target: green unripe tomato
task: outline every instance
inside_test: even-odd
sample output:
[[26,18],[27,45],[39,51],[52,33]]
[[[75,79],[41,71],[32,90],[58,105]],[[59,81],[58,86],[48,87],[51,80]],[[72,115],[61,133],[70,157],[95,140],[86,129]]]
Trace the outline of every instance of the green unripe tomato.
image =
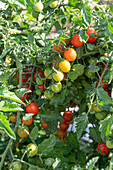
[[63,80],[64,76],[63,72],[61,71],[55,71],[53,74],[53,78],[55,81],[59,81],[58,82]]
[[11,166],[12,170],[21,170],[22,166],[22,164],[20,162],[16,161],[12,163]]
[[31,143],[27,145],[28,151],[28,155],[31,156],[31,157],[36,155],[38,151],[38,146],[35,144]]
[[108,113],[104,111],[105,112],[101,111],[103,112],[95,112],[95,116],[98,120],[102,120],[105,119]]
[[40,96],[42,92],[41,89],[37,89],[36,92],[36,94]]
[[39,15],[39,13],[33,10],[32,12],[32,16],[37,19]]
[[35,2],[34,9],[36,12],[41,12],[43,9],[43,5],[41,1],[40,1],[36,3]]
[[36,82],[38,85],[42,85],[44,81],[40,78],[38,77],[36,78]]
[[44,69],[44,74],[47,79],[52,79],[52,69],[48,68],[45,70]]
[[49,4],[50,9],[51,8],[55,8],[58,4],[58,1],[55,1]]
[[106,146],[111,149],[113,149],[113,138],[112,137],[108,137],[106,141]]
[[47,158],[44,163],[45,163],[46,166],[52,166],[52,165],[54,161],[54,159],[52,158]]
[[56,93],[60,92],[62,88],[62,86],[61,82],[57,82],[59,83],[56,83],[52,85],[51,86],[52,91]]
[[53,93],[54,95],[53,91],[49,90],[45,90],[47,91],[44,91],[44,94],[47,99],[51,98],[52,96],[53,98]]

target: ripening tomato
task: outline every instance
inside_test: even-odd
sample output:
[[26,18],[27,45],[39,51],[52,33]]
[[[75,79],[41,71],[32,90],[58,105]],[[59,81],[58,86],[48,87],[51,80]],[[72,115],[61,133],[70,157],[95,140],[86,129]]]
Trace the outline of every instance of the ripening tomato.
[[28,156],[32,156],[31,157],[36,155],[38,151],[38,146],[36,144],[32,143],[31,143],[27,145],[28,155]]
[[37,12],[41,12],[43,9],[43,5],[41,1],[37,2],[34,4],[34,10]]
[[95,100],[92,106],[93,110],[96,112],[102,112],[103,110],[98,107],[101,106],[97,103],[96,102]]
[[60,129],[65,130],[69,128],[69,123],[65,121],[61,122],[59,125]]
[[16,115],[10,115],[9,118],[12,123],[16,123],[17,117]]
[[[103,84],[104,77],[103,79],[102,77],[102,80],[100,84],[102,85],[103,89],[105,89],[110,85],[108,84]],[[99,82],[97,82],[96,84],[96,88],[98,86]]]
[[8,57],[5,58],[5,62],[7,65],[11,64],[12,58]]
[[80,35],[79,37],[76,33],[76,36],[75,34],[71,40],[70,39],[71,44],[75,47],[79,47],[82,46],[83,43],[80,39]]
[[105,52],[107,53],[104,53],[104,56],[109,56],[109,53]]
[[96,41],[96,38],[93,37],[89,34],[94,33],[97,37],[97,32],[92,28],[88,28],[88,31],[85,33],[90,36],[89,37],[87,41],[88,43],[92,43],[92,42]]
[[29,113],[33,113],[35,115],[38,113],[39,109],[38,105],[34,102],[32,102],[27,106],[26,107],[26,112]]
[[65,111],[63,115],[63,119],[67,122],[69,122],[73,120],[72,112],[70,111]]
[[74,106],[77,104],[73,101],[74,102],[68,102],[69,105]]
[[48,129],[48,126],[45,119],[44,118],[44,122],[41,122],[41,127],[45,128],[43,129]]
[[[22,129],[18,129],[17,132],[18,136],[21,138],[27,138],[27,137],[29,134],[29,128],[27,128],[27,130]],[[26,133],[26,131],[27,131],[27,132]]]
[[44,91],[44,94],[47,99],[51,99],[49,98],[53,97],[53,93],[54,95],[53,91],[49,90],[45,90],[47,91]]
[[58,4],[58,1],[53,1],[53,2],[49,4],[50,9],[51,8],[55,8]]
[[62,71],[55,70],[55,72],[53,74],[53,79],[58,82],[63,80],[64,76],[64,75]]
[[62,86],[61,82],[57,82],[59,83],[53,83],[55,84],[51,85],[51,90],[56,93],[60,92],[62,88]]
[[[23,75],[22,78],[22,83],[26,83],[28,80],[28,75],[26,74],[27,75]],[[17,79],[19,83],[19,74],[17,74]]]
[[[54,43],[53,47],[55,48],[52,48],[56,51],[61,52],[59,51],[64,51],[64,48],[62,43],[59,43],[59,45],[57,47]],[[65,39],[62,39],[60,40],[65,41]]]
[[26,119],[25,121],[23,117],[21,120],[23,124],[24,121],[24,125],[28,126],[32,124],[33,122],[33,118],[30,119],[26,121]]
[[102,120],[105,119],[108,113],[105,111],[101,111],[103,112],[95,112],[95,116],[98,120]]
[[106,143],[102,142],[98,144],[97,149],[100,154],[107,154],[108,153],[110,149],[106,146]]
[[72,48],[68,48],[68,50],[64,52],[64,56],[66,60],[67,59],[69,61],[73,61],[77,58],[77,54],[75,50]]
[[67,60],[62,60],[59,64],[59,68],[65,73],[69,72],[71,68],[71,65],[69,61]]
[[60,139],[64,139],[67,135],[67,131],[60,129],[57,130],[57,135]]

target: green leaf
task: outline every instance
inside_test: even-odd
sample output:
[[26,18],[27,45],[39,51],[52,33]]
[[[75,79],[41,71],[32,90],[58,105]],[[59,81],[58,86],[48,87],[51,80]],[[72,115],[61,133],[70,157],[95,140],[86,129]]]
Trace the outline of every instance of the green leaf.
[[81,10],[84,20],[89,27],[91,23],[91,9],[87,4],[83,4],[82,12]]
[[0,103],[0,111],[6,112],[15,111],[13,112],[18,111],[23,111],[23,109],[15,104],[10,103],[6,101],[3,101],[3,99]]
[[111,130],[111,126],[113,125],[113,115],[111,115],[109,114],[105,119],[100,121],[99,123],[100,125],[99,130],[101,133],[101,137],[104,142],[106,141],[106,137],[110,134]]
[[102,87],[103,86],[98,86],[97,89],[97,94],[102,101],[104,101],[104,104],[107,105],[113,104],[113,100],[112,102],[111,97],[108,96],[108,95]]
[[54,24],[54,26],[55,26],[57,30],[61,30],[61,26],[59,22],[57,20]]
[[58,120],[56,119],[57,120],[52,121],[54,120],[48,121],[46,119],[47,126],[48,124],[48,129],[53,133],[57,130],[58,124]]
[[0,129],[6,130],[5,131],[8,135],[10,138],[15,139],[16,138],[14,133],[10,127],[9,125],[9,121],[5,119],[7,118],[7,117],[1,114],[0,115]]
[[110,160],[110,162],[108,170],[113,169],[113,155]]
[[113,5],[110,5],[110,11],[113,15]]
[[2,54],[0,56],[0,60],[8,54],[13,48],[13,47],[8,46],[4,48]]
[[110,40],[113,42],[113,28],[112,23],[108,23],[108,27],[109,35]]
[[30,137],[34,140],[36,140],[38,136],[38,128],[39,127],[35,126],[34,127],[30,133]]
[[19,104],[24,104],[15,94],[14,92],[7,91],[9,90],[5,87],[1,87],[0,90],[0,97],[7,98],[16,102],[21,103]]
[[9,3],[17,5],[21,7],[26,7],[26,1],[24,0],[8,0]]
[[[99,157],[95,157],[91,159],[90,159],[87,164],[86,167],[87,170],[93,170],[94,167],[96,162],[98,161]],[[95,168],[96,168],[96,167],[95,166]]]
[[77,55],[77,59],[83,58],[82,57],[84,48],[85,47],[81,46],[77,48],[76,49]]
[[89,134],[91,139],[92,138],[96,143],[97,141],[97,143],[101,142],[100,132],[99,131],[97,126],[95,127],[92,128],[92,127],[89,128],[90,132]]
[[77,135],[77,139],[79,140],[82,134],[82,133],[86,128],[88,124],[89,123],[88,118],[86,113],[83,113],[77,117],[75,121],[76,121],[76,125]]
[[94,46],[93,44],[89,43],[87,43],[87,48],[92,51]]
[[33,7],[34,5],[35,0],[26,0],[26,2],[28,5],[29,6]]
[[81,76],[84,72],[84,70],[85,66],[80,64],[75,64],[74,66],[73,64],[73,69],[72,67],[73,71],[68,73],[68,77],[72,82],[78,78],[78,76]]
[[32,92],[30,89],[21,88],[21,89],[16,90],[16,93],[17,97],[22,98],[20,97],[24,95],[24,94]]
[[28,36],[28,41],[32,43],[34,42],[34,37],[32,33],[29,33]]
[[80,161],[83,166],[86,162],[86,157],[85,153],[84,153],[80,150],[78,150],[77,153],[78,160]]
[[79,143],[77,139],[77,134],[72,132],[70,132],[67,138],[67,140],[71,147],[75,149],[79,149]]
[[49,138],[44,140],[41,144],[38,145],[39,149],[39,151],[40,153],[45,155],[51,151],[51,149],[52,151],[56,143],[56,137],[55,136],[51,134]]

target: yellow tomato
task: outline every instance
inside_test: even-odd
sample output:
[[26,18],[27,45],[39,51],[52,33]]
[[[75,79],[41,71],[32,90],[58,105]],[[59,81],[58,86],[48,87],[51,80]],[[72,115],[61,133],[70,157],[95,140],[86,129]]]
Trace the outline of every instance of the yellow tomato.
[[95,112],[102,112],[103,110],[98,107],[100,106],[98,103],[97,104],[95,100],[94,103],[92,107]]
[[59,67],[62,71],[66,73],[70,71],[71,67],[71,65],[69,61],[67,60],[63,60],[59,63]]

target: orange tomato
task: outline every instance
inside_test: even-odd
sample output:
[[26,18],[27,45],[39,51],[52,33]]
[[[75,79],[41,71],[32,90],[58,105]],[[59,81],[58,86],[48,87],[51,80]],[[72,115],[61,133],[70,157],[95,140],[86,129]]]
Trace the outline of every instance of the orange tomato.
[[80,36],[78,36],[77,34],[75,35],[74,36],[70,41],[73,46],[78,47],[82,46],[83,42],[80,40]]
[[32,124],[33,120],[33,118],[30,119],[26,121],[22,118],[21,120],[23,124],[24,121],[24,125],[28,126]]
[[41,126],[45,129],[48,129],[48,126],[46,122],[45,123],[45,119],[44,118],[44,122],[41,122]]
[[64,56],[66,60],[67,59],[69,61],[74,61],[76,59],[77,55],[76,51],[72,48],[69,48],[68,50],[64,52]]
[[107,53],[104,53],[104,56],[109,56],[109,53],[105,52]]
[[53,60],[52,64],[56,69],[59,68],[59,63],[60,59],[59,57],[57,61],[55,60]]
[[18,116],[12,115],[10,116],[9,117],[9,118],[12,123],[16,123],[17,117]]
[[[29,128],[25,131],[25,130],[22,129],[19,129],[17,130],[17,133],[20,138],[27,138],[28,135],[29,134]],[[26,132],[26,131],[28,131]],[[28,132],[28,133],[27,132]]]
[[66,73],[70,71],[71,67],[70,62],[67,60],[62,60],[59,64],[59,68],[64,72]]

